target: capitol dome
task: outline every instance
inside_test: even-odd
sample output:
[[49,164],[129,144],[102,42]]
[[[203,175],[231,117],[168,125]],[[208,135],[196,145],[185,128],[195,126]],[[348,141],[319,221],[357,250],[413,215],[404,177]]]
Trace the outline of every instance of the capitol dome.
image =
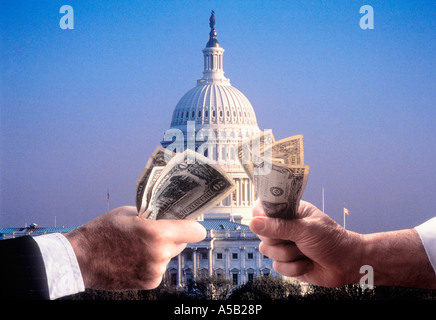
[[199,81],[200,83],[195,87],[187,92],[180,100],[176,106],[172,116],[171,127],[186,127],[188,121],[193,121],[201,127],[204,125],[211,126],[218,125],[257,126],[256,116],[251,104],[244,94],[234,87],[229,84],[204,84]]
[[251,209],[255,200],[255,193],[253,185],[240,164],[237,155],[237,146],[240,141],[259,133],[255,112],[250,102],[244,94],[230,84],[230,80],[224,76],[223,65],[223,56],[224,50],[217,41],[217,34],[214,27],[215,23],[214,12],[210,19],[210,27],[209,40],[203,50],[204,62],[203,77],[197,81],[196,86],[183,95],[175,107],[172,117],[170,129],[165,132],[164,138],[161,142],[162,146],[172,151],[179,152],[189,148],[201,153],[224,169],[234,180],[236,188],[233,193],[204,215],[204,219],[216,217],[221,218],[226,216],[233,217],[238,216],[246,223],[251,217]]
[[[171,123],[171,128],[179,129],[186,134],[186,130],[188,123],[195,123],[195,129],[199,130],[203,128],[242,128],[251,135],[259,131],[257,124],[256,115],[250,102],[244,94],[230,84],[230,80],[224,76],[223,65],[223,56],[224,50],[220,45],[217,39],[217,35],[214,25],[216,23],[212,14],[210,22],[211,30],[209,34],[209,40],[203,50],[204,64],[203,77],[197,81],[197,85],[186,93],[179,101],[176,106],[173,113]],[[247,135],[242,133],[242,137]]]

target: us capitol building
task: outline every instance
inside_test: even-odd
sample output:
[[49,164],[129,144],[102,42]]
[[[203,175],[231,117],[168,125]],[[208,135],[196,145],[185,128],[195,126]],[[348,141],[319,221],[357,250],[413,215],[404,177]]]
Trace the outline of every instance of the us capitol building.
[[[197,81],[196,86],[187,92],[177,104],[172,115],[171,126],[167,132],[183,132],[184,147],[193,148],[213,160],[234,179],[236,187],[234,192],[198,219],[207,231],[207,236],[203,241],[188,245],[186,249],[169,263],[165,277],[172,285],[185,286],[191,281],[202,277],[215,275],[230,278],[233,285],[240,285],[260,275],[277,275],[272,266],[273,261],[259,252],[260,239],[247,226],[252,216],[252,209],[255,199],[255,189],[239,162],[237,156],[237,145],[239,141],[260,132],[252,105],[242,93],[230,84],[230,80],[224,76],[223,65],[223,49],[217,40],[214,11],[210,18],[210,29],[209,40],[203,50],[204,62],[203,77]],[[171,137],[165,136],[161,143],[163,147],[173,147]]]

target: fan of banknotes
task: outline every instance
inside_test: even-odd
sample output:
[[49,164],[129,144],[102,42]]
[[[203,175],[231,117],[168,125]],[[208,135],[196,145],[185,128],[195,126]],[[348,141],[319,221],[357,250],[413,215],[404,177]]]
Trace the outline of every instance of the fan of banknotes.
[[238,158],[245,171],[254,184],[257,196],[260,200],[264,209],[266,215],[270,217],[286,219],[293,219],[297,217],[297,212],[299,204],[307,182],[310,166],[304,164],[303,135],[298,135],[275,141],[273,134],[271,130],[267,130],[258,135],[243,141],[238,144]]
[[[181,153],[174,153],[161,147],[157,147],[149,159],[136,184],[136,205],[139,215],[149,219],[195,219],[217,204],[231,193],[235,188],[234,181],[224,170],[209,159],[194,151],[188,149]],[[290,137],[276,142],[270,129],[239,143],[238,148],[238,158],[245,171],[254,184],[257,196],[261,201],[267,216],[289,219],[295,218],[299,202],[306,186],[309,170],[309,166],[303,164],[304,160],[302,135]]]
[[138,215],[151,219],[194,219],[218,203],[230,194],[236,188],[233,180],[223,169],[215,164],[211,163],[209,159],[196,152],[189,149],[182,153],[175,154],[161,147],[157,147],[147,163],[137,182],[136,206],[138,211]]

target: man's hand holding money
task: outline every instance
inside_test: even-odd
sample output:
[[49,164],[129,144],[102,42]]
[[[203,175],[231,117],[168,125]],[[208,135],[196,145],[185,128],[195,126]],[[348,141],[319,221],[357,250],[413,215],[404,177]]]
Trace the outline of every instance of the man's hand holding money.
[[160,284],[167,265],[171,258],[177,255],[185,248],[187,243],[193,243],[203,240],[206,235],[206,230],[198,222],[186,220],[151,220],[138,216],[136,207],[131,206],[125,206],[113,210],[100,216],[67,234],[67,238],[71,243],[77,257],[84,282],[86,288],[106,290],[153,289]]
[[286,276],[295,277],[299,280],[313,284],[330,287],[341,286],[358,280],[361,258],[358,254],[361,244],[361,235],[344,229],[324,213],[308,202],[300,201],[296,219],[290,219],[271,218],[266,216],[260,201],[258,199],[253,209],[253,218],[250,224],[251,230],[258,235],[262,241],[259,248],[260,252],[274,260],[273,268],[279,273]]

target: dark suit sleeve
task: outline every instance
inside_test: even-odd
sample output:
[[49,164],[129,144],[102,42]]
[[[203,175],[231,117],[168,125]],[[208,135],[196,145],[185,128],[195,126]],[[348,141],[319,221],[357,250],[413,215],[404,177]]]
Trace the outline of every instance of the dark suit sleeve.
[[49,299],[47,280],[44,264],[38,245],[30,236],[19,237],[19,238],[4,240],[0,240],[0,298],[5,299]]

